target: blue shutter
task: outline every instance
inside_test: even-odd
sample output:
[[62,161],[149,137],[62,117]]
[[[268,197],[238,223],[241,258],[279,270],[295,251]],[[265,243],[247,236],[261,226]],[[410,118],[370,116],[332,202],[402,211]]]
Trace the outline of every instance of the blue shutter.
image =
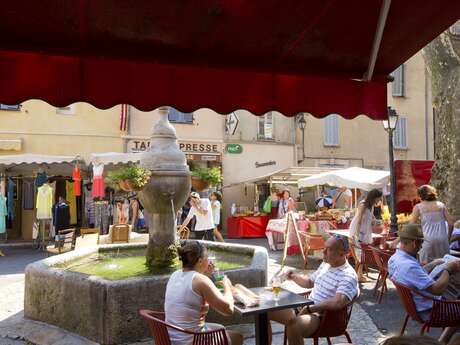
[[399,149],[406,149],[407,147],[407,119],[404,117],[399,116],[397,124],[395,130],[393,134],[393,142],[394,148]]
[[20,105],[19,104],[13,105],[1,104],[0,102],[0,110],[17,111],[21,110],[20,109]]
[[168,118],[170,122],[192,124],[193,122],[194,114],[192,113],[183,113],[171,107],[169,109]]
[[392,96],[397,97],[404,97],[405,95],[405,88],[404,81],[405,83],[404,72],[404,65],[400,65],[395,71],[391,73],[394,79],[392,83]]
[[338,146],[339,144],[339,119],[337,114],[331,114],[324,119],[324,145],[327,146]]

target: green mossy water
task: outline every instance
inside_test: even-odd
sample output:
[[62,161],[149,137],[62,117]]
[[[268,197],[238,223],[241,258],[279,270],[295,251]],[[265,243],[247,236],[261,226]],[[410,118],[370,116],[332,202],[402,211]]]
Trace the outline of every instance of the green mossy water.
[[[139,277],[157,276],[159,275],[170,274],[181,267],[181,262],[177,259],[174,260],[172,267],[157,270],[150,273],[146,265],[146,260],[144,251],[134,251],[132,250],[118,253],[110,252],[95,254],[77,261],[73,262],[62,268],[72,271],[99,277],[110,280],[118,280]],[[222,271],[246,267],[250,265],[252,258],[250,255],[241,254],[224,251],[209,251],[208,254],[216,257],[215,265]]]

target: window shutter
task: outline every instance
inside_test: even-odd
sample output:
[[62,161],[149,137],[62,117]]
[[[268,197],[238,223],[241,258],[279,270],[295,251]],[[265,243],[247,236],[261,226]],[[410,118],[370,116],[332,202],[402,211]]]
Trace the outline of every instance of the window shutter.
[[393,134],[393,144],[395,148],[400,149],[406,149],[407,147],[407,119],[404,117],[399,117],[398,120],[395,130]]
[[194,117],[193,113],[183,113],[179,111],[174,108],[170,107],[169,110],[168,114],[168,118],[170,122],[178,123],[182,123],[189,124],[193,123],[193,117]]
[[404,65],[400,65],[395,71],[391,73],[394,79],[392,83],[392,96],[397,97],[404,97],[405,95],[404,74]]
[[273,139],[273,117],[272,112],[268,112],[270,113],[265,114],[264,131],[264,135],[265,139]]
[[337,114],[331,114],[325,118],[324,123],[325,127],[324,128],[324,145],[327,146],[338,146],[339,144],[339,119]]
[[0,110],[17,111],[21,110],[20,109],[20,105],[19,104],[13,105],[1,104],[0,102]]

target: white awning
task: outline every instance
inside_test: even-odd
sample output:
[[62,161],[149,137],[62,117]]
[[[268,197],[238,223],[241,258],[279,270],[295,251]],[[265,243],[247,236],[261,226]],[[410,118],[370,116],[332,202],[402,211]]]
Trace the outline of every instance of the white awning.
[[88,165],[94,162],[102,163],[106,165],[111,164],[115,165],[119,164],[138,163],[142,154],[140,153],[130,153],[108,152],[103,153],[95,153],[91,154],[90,161]]
[[260,183],[285,184],[297,184],[300,179],[314,175],[319,173],[326,172],[333,170],[335,168],[313,167],[290,167],[275,172],[239,182],[224,186],[223,188],[227,188],[233,186],[241,184]]
[[52,155],[30,154],[21,154],[17,155],[0,155],[0,166],[7,167],[28,164],[49,164],[72,163],[81,159],[79,156],[62,156]]
[[300,179],[298,183],[299,188],[306,187],[310,187],[318,185],[328,185],[337,187],[358,188],[368,191],[375,188],[382,188],[389,184],[389,180],[390,176],[389,171],[379,170],[373,170],[356,167],[351,168],[326,172]]

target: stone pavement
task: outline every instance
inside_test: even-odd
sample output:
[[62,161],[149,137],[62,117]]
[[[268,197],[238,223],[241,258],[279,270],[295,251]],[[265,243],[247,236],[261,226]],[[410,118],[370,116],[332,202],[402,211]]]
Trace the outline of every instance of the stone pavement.
[[[0,259],[0,345],[22,345],[26,344],[49,345],[96,345],[95,343],[59,328],[41,323],[23,319],[24,268],[27,264],[45,257],[45,255],[32,249],[16,248],[2,248],[6,255]],[[384,337],[398,332],[404,316],[404,313],[393,286],[389,286],[390,290],[385,296],[382,305],[376,304],[372,294],[374,280],[362,285],[362,294],[353,308],[352,316],[348,328],[354,344],[365,345],[377,345]],[[234,330],[241,332],[245,335],[245,345],[251,345],[255,344],[253,323],[228,327]],[[269,275],[271,275],[279,269],[281,260],[281,252],[270,252]],[[279,345],[283,344],[283,329],[280,325],[273,323],[274,336],[272,344]],[[266,239],[243,239],[230,241],[241,243],[266,246]],[[288,258],[286,264],[291,267],[301,268],[301,258],[294,256]],[[419,329],[414,322],[410,322],[408,328],[409,334],[417,334]],[[320,259],[310,259],[309,268],[315,269],[320,263]],[[151,340],[144,342],[132,345],[143,345],[152,344]],[[336,338],[334,342],[344,341],[346,339]],[[375,279],[375,275],[371,274],[371,278]],[[439,334],[433,332],[433,336]],[[285,282],[289,285],[293,283]]]

